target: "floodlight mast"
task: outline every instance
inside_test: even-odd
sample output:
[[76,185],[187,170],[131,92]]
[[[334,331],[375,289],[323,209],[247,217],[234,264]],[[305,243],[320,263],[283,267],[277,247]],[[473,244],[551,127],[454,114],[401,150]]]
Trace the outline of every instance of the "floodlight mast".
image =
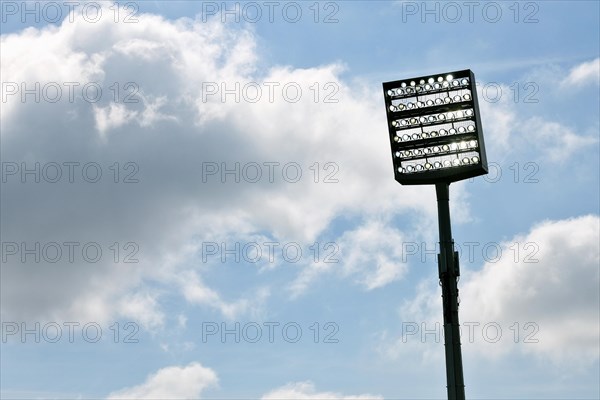
[[458,281],[460,273],[458,252],[454,251],[449,208],[449,185],[453,182],[488,173],[488,168],[478,104],[474,73],[469,69],[384,83],[383,86],[395,179],[404,185],[434,184],[436,189],[440,246],[438,257],[438,269],[442,292],[447,388],[448,400],[465,400],[465,395],[458,313]]
[[439,277],[442,289],[443,314],[445,349],[448,400],[465,400],[465,389],[463,373],[458,311],[458,279],[460,275],[458,252],[454,252],[454,242],[452,238],[449,205],[449,183],[444,182],[435,184],[437,201],[440,244],[440,253],[438,257],[438,263]]

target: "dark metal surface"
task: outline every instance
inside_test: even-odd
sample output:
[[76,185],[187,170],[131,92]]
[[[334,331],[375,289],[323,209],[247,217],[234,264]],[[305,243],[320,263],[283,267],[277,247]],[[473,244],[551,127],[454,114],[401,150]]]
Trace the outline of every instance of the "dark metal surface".
[[458,292],[457,281],[459,274],[458,254],[454,250],[454,243],[452,238],[449,205],[449,183],[437,183],[436,188],[440,244],[440,254],[438,255],[439,277],[442,289],[443,312],[446,370],[448,399],[455,400],[465,400],[465,395],[458,313]]

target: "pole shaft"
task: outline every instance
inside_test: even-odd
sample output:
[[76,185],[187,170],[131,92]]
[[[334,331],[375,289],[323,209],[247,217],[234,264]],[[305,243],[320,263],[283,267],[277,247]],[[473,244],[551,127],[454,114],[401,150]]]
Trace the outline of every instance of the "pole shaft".
[[454,255],[454,243],[452,238],[449,205],[449,183],[437,183],[436,188],[440,244],[440,252],[438,256],[439,270],[439,276],[442,288],[446,369],[448,400],[464,400],[465,396],[458,312],[458,294],[457,279],[459,275],[458,259]]

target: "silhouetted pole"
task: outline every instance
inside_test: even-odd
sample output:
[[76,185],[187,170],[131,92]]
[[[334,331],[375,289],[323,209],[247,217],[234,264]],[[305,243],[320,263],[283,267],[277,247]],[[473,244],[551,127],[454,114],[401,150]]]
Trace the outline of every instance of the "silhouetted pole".
[[440,253],[438,257],[439,278],[442,287],[442,291],[446,369],[448,400],[464,400],[465,396],[461,349],[458,312],[458,293],[457,280],[460,275],[458,257],[454,250],[454,243],[452,238],[449,205],[449,183],[436,183],[440,245]]

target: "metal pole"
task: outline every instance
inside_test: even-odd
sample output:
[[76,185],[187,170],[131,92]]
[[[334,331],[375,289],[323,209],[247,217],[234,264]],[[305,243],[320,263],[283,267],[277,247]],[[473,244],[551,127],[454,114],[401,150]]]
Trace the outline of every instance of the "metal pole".
[[449,205],[449,183],[436,183],[440,245],[440,253],[438,257],[439,278],[442,288],[445,352],[448,400],[464,400],[465,396],[459,326],[458,311],[458,294],[457,279],[460,274],[458,260],[458,255],[454,250],[454,243],[452,238]]

